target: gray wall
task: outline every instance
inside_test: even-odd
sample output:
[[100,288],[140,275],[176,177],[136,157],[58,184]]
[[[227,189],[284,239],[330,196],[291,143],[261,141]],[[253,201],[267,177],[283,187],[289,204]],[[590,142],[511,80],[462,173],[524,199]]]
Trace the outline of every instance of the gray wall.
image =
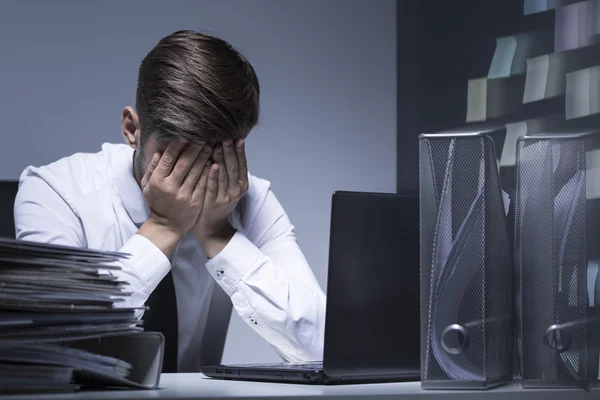
[[[42,165],[76,152],[97,152],[103,142],[121,142],[120,115],[123,106],[134,103],[137,67],[143,57],[161,37],[180,29],[194,29],[212,33],[229,41],[246,55],[255,67],[261,81],[262,113],[260,125],[251,134],[248,141],[249,166],[252,173],[269,180],[295,226],[299,242],[322,287],[326,289],[329,228],[330,198],[333,190],[348,190],[394,192],[396,183],[396,33],[394,0],[368,0],[138,1],[49,1],[1,0],[0,5],[0,130],[1,139],[0,179],[16,179],[27,165]],[[224,356],[224,362],[261,362],[279,360],[273,350],[242,322],[236,313],[232,318]]]

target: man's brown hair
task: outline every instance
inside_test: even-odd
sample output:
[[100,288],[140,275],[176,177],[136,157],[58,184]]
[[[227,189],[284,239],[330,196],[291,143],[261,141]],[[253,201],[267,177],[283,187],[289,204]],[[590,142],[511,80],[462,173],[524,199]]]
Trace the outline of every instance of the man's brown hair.
[[150,135],[156,135],[159,141],[167,141],[177,138],[192,142],[204,140],[211,144],[228,139],[246,137],[253,127],[257,124],[259,116],[259,85],[257,76],[251,64],[227,42],[221,39],[189,30],[176,32],[164,38],[149,52],[140,65],[136,98],[136,107],[139,117],[142,140]]

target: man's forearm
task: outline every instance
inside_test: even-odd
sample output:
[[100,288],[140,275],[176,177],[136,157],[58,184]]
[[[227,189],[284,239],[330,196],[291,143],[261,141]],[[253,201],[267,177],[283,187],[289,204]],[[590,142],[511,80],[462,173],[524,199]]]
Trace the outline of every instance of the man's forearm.
[[[148,239],[168,257],[171,257],[182,237],[168,228],[148,220],[139,229],[138,234]],[[228,223],[218,232],[207,234],[200,232],[193,232],[200,245],[208,258],[213,258],[221,252],[229,242],[235,233],[235,229]]]
[[201,232],[193,232],[200,245],[203,250],[208,258],[213,258],[217,256],[227,245],[235,233],[236,231],[228,222],[221,231],[217,233],[211,234],[205,234]]
[[139,229],[138,234],[145,237],[149,240],[164,253],[167,257],[171,257],[182,237],[168,228],[155,223],[151,220],[147,220]]

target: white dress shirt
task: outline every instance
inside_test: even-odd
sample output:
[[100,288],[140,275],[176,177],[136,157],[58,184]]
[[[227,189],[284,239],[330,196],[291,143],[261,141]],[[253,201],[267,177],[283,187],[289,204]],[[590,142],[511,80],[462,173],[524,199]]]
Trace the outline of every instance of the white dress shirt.
[[[172,274],[176,293],[178,313],[178,363],[180,371],[199,371],[199,350],[205,328],[212,285],[217,282],[231,298],[235,310],[250,327],[271,344],[286,361],[322,361],[323,350],[326,298],[298,245],[289,219],[270,188],[269,182],[249,174],[249,189],[229,219],[237,230],[232,239],[217,256],[209,260],[192,234],[185,235],[171,259],[173,266]],[[171,262],[152,242],[136,233],[150,213],[142,192],[133,175],[133,149],[126,145],[105,143],[99,153],[78,153],[42,167],[29,167],[22,173],[15,205],[15,222],[17,238],[32,241],[130,253],[130,258],[119,263],[122,268],[119,277],[129,282],[128,291],[133,292],[130,298],[118,306],[141,307],[171,268]]]

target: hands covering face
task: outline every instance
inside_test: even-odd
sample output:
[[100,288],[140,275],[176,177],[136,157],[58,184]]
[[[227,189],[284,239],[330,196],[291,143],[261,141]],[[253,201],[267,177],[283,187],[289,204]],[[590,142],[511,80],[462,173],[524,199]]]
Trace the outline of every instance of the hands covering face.
[[192,229],[195,235],[200,239],[219,235],[229,229],[228,217],[238,203],[241,198],[247,191],[249,186],[247,164],[244,139],[233,141],[229,140],[215,146],[212,153],[213,162],[209,169],[203,208],[195,225]]
[[153,158],[142,180],[141,185],[146,200],[150,208],[151,213],[149,218],[155,223],[168,229],[180,237],[191,231],[201,240],[220,235],[231,228],[228,222],[228,217],[248,189],[248,175],[244,139],[226,141],[211,148],[208,144],[186,145],[179,141],[171,142],[162,155],[158,153],[154,154]]

